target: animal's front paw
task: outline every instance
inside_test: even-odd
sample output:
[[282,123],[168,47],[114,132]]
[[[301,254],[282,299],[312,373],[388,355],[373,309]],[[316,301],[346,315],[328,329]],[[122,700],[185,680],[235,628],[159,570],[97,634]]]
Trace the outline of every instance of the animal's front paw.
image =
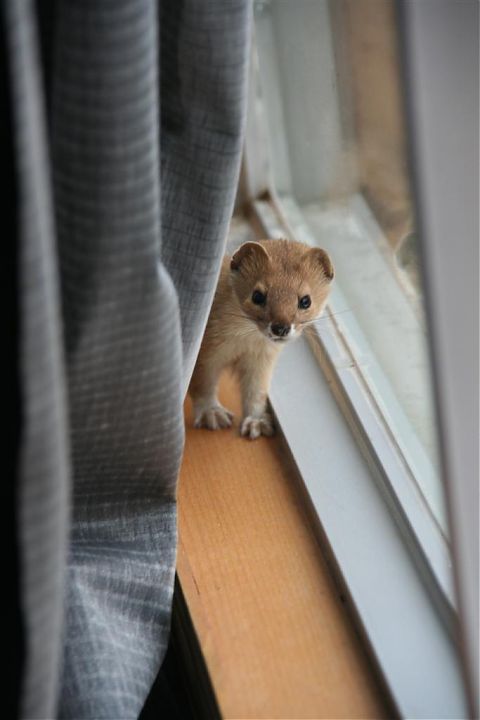
[[253,440],[263,435],[266,436],[272,436],[274,433],[273,419],[269,413],[265,412],[260,416],[248,416],[243,419],[240,430],[241,435]]
[[207,428],[211,430],[221,429],[231,427],[234,414],[219,404],[215,405],[206,407],[202,405],[200,405],[194,408],[194,428]]

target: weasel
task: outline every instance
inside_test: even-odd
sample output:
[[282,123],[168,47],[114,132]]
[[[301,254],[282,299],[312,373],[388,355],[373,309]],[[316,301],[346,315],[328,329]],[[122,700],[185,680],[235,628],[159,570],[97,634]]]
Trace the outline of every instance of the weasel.
[[286,240],[263,240],[243,243],[231,257],[224,258],[213,303],[189,388],[193,403],[194,425],[214,430],[231,426],[233,414],[218,402],[217,387],[221,372],[228,366],[239,376],[243,409],[243,416],[240,426],[240,434],[254,440],[261,435],[270,436],[274,431],[272,418],[267,409],[267,396],[274,365],[281,348],[300,335],[305,327],[319,317],[327,299],[334,274],[333,264],[325,250]]

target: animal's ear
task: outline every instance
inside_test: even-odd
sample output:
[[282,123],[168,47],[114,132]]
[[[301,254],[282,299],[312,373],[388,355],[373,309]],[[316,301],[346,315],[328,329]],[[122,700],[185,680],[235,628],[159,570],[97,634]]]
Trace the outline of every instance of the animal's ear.
[[235,271],[240,269],[240,268],[245,261],[250,262],[264,262],[269,260],[268,254],[264,247],[259,242],[246,242],[237,249],[231,259],[230,265],[231,269]]
[[335,274],[333,264],[327,252],[320,248],[313,248],[306,254],[310,262],[314,265],[321,268],[324,278],[330,283],[333,279]]

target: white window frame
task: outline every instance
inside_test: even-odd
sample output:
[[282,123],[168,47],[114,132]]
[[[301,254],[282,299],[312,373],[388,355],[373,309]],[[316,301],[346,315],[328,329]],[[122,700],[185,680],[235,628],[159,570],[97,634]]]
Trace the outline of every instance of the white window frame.
[[[412,133],[413,167],[419,209],[424,263],[424,281],[430,325],[430,335],[443,459],[444,479],[448,500],[459,611],[461,650],[468,690],[471,717],[478,718],[480,713],[479,618],[479,340],[479,6],[476,0],[464,0],[460,2],[429,0],[403,2],[402,18],[405,43],[405,65]],[[444,292],[448,277],[448,293]]]
[[[448,564],[448,548],[421,500],[415,496],[414,483],[405,480],[409,470],[401,451],[363,377],[361,364],[335,318],[335,307],[330,307],[308,341],[303,339],[284,353],[274,377],[269,400],[302,476],[347,593],[401,717],[466,717],[468,713],[464,682],[455,645],[456,603],[450,574],[444,571]],[[254,70],[250,89],[251,107],[255,107],[255,119],[250,115],[244,161],[244,193],[249,205],[251,219],[260,236],[287,236],[309,242],[308,232],[299,233],[277,198],[268,171],[267,148],[272,139],[262,135],[261,104],[258,100],[258,74]],[[407,3],[402,27],[409,43],[426,41],[408,25],[415,11]],[[407,77],[414,95],[418,69],[413,64]],[[419,132],[413,110],[411,132]],[[424,1],[425,13],[434,12],[429,0]],[[447,78],[441,91],[450,92]],[[455,69],[465,77],[465,66]],[[274,138],[273,145],[283,142],[282,138]],[[306,25],[314,30],[314,22]],[[436,74],[441,74],[437,63]]]

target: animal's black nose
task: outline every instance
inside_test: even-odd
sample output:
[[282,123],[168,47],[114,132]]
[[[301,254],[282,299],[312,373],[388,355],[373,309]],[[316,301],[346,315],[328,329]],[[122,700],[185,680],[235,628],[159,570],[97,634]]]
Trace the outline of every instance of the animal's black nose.
[[288,325],[284,325],[277,323],[272,323],[271,328],[272,331],[274,335],[281,337],[288,335],[290,331],[290,326]]

